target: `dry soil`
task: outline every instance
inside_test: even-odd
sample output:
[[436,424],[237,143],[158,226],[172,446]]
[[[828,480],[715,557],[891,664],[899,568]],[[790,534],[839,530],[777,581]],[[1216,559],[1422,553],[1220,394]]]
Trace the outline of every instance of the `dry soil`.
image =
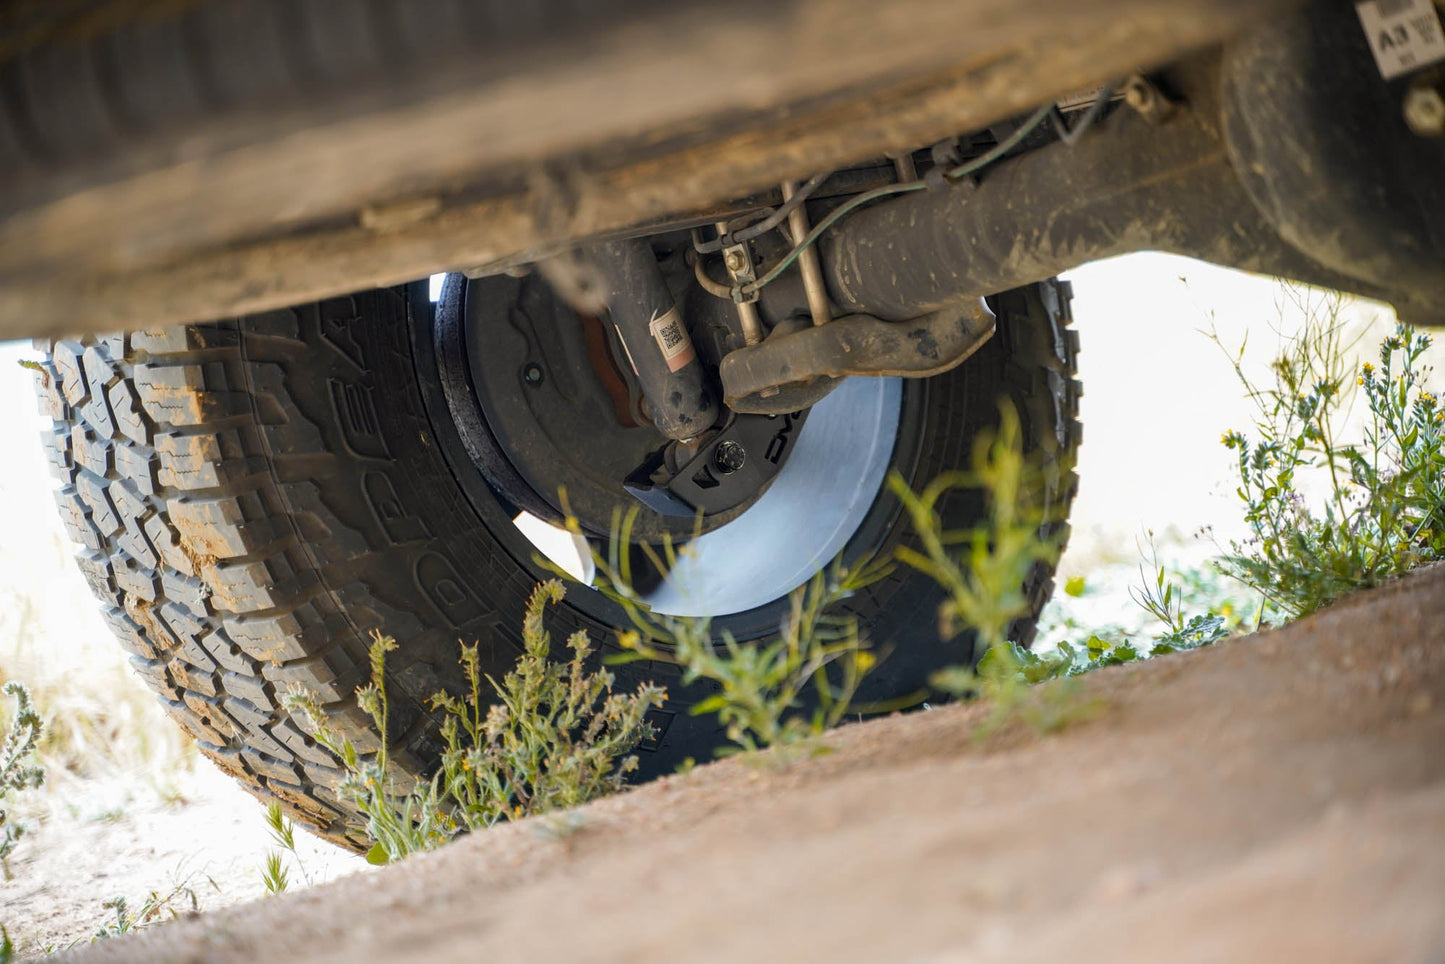
[[1103,705],[1097,717],[1046,737],[1014,729],[980,744],[973,736],[983,707],[953,706],[846,727],[829,737],[833,752],[783,766],[731,759],[563,815],[503,826],[379,872],[194,918],[81,949],[80,961],[303,960],[669,961],[1240,960],[1439,961],[1445,958],[1445,566],[1328,609],[1291,627],[1090,676],[1083,695]]

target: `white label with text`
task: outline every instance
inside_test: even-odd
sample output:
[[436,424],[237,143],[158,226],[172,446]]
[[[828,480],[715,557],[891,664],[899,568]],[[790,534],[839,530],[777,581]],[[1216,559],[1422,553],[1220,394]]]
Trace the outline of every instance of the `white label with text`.
[[1382,77],[1388,80],[1445,59],[1445,32],[1432,0],[1365,0],[1356,4],[1358,16]]
[[677,372],[695,359],[694,348],[686,329],[682,322],[678,308],[674,306],[662,316],[654,318],[650,323],[649,328],[652,335],[663,355],[671,372]]

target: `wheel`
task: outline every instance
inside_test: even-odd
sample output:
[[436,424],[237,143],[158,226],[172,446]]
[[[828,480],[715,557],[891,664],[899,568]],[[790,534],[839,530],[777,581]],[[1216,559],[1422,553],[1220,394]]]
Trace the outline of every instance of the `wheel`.
[[[334,792],[341,772],[280,704],[280,696],[294,682],[320,694],[333,725],[366,752],[380,739],[352,696],[367,672],[368,633],[377,628],[402,644],[388,664],[395,760],[404,773],[423,774],[438,755],[435,728],[421,700],[458,680],[457,639],[480,641],[483,671],[504,674],[520,650],[520,614],[542,572],[533,546],[512,521],[519,508],[487,483],[469,410],[500,390],[472,386],[452,346],[461,302],[505,307],[538,296],[536,287],[508,278],[469,283],[456,274],[436,311],[416,289],[374,291],[230,321],[49,343],[37,386],[43,409],[55,421],[46,443],[62,484],[57,499],[84,572],[135,667],[207,755],[262,799],[273,799],[330,838],[361,846],[354,816]],[[898,505],[879,488],[889,466],[919,486],[943,470],[966,465],[976,435],[996,423],[999,397],[1010,397],[1020,413],[1026,445],[1050,467],[1048,498],[1065,511],[1076,484],[1070,467],[1079,432],[1067,284],[1049,281],[996,297],[997,335],[963,366],[931,380],[853,379],[815,408],[771,489],[704,537],[723,547],[712,554],[730,564],[711,596],[654,603],[677,612],[700,606],[744,639],[776,627],[781,597],[838,549],[886,551],[903,536]],[[866,681],[859,700],[922,700],[932,669],[974,659],[972,634],[937,638],[938,587],[903,567],[848,601],[875,644],[892,652]],[[713,718],[684,712],[702,691],[683,689],[669,667],[634,663],[617,670],[626,689],[646,676],[669,687],[670,701],[653,716],[659,738],[641,751],[643,777],[669,772],[686,757],[707,759],[723,738]],[[606,650],[615,614],[600,594],[575,586],[551,615],[554,640],[584,628]],[[968,525],[982,509],[976,497],[957,492],[940,507],[949,528]],[[836,509],[810,534],[768,501],[796,509],[800,500]],[[808,473],[808,450],[826,459],[846,450],[852,461],[826,463],[841,480]],[[1051,573],[1039,570],[1029,585],[1038,610],[1051,590]],[[1033,620],[1022,620],[1014,635],[1027,642]],[[809,543],[778,563],[787,542]],[[545,378],[564,377],[546,357]],[[536,374],[519,371],[516,392]]]

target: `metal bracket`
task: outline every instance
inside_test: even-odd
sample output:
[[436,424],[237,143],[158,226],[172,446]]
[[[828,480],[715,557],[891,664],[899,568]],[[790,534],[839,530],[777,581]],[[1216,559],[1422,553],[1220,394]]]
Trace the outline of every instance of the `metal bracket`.
[[789,333],[778,332],[761,344],[728,353],[719,367],[727,406],[738,412],[771,412],[780,401],[792,402],[796,392],[818,385],[831,389],[830,380],[852,375],[924,377],[945,372],[962,362],[993,335],[995,318],[981,298],[945,307],[929,315],[903,322],[887,322],[860,313]]
[[659,450],[624,481],[624,488],[638,500],[660,514],[676,517],[711,515],[733,509],[759,494],[775,477],[791,453],[799,431],[808,414],[806,410],[774,415],[738,414],[675,472],[666,471],[666,449]]

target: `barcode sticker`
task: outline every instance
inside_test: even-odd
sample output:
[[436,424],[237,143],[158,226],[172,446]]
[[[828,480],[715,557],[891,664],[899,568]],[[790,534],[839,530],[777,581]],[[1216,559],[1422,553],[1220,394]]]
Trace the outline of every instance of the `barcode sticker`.
[[682,322],[678,308],[674,306],[661,317],[656,317],[650,322],[649,329],[664,357],[671,372],[676,372],[694,360],[695,356],[694,348],[686,329]]
[[1381,75],[1387,80],[1445,59],[1445,32],[1432,0],[1364,0],[1355,4],[1358,15]]

